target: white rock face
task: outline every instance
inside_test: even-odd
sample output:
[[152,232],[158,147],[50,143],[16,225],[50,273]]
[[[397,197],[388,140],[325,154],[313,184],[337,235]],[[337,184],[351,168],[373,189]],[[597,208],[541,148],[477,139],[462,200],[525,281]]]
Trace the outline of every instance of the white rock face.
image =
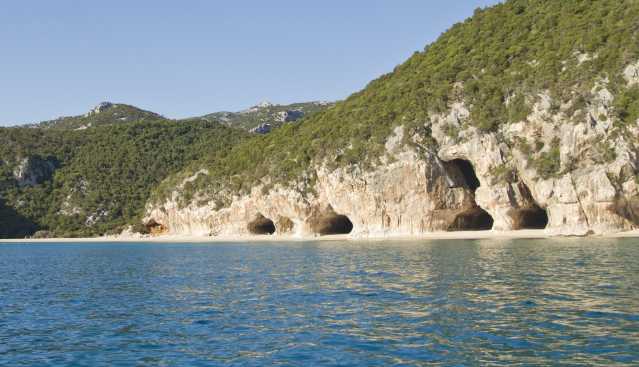
[[[403,144],[404,129],[399,126],[387,140],[386,154],[378,165],[365,169],[355,165],[332,170],[326,165],[316,165],[317,180],[311,194],[303,195],[301,186],[279,187],[266,191],[260,185],[244,196],[231,198],[231,205],[220,209],[212,202],[198,198],[182,208],[178,205],[179,189],[164,204],[148,206],[145,222],[159,224],[171,234],[205,235],[249,235],[251,224],[263,216],[271,220],[277,233],[304,236],[318,234],[320,224],[339,215],[347,216],[353,227],[351,236],[359,238],[412,235],[467,226],[483,208],[493,219],[492,229],[497,231],[527,228],[544,220],[548,234],[575,235],[602,234],[634,229],[639,221],[639,191],[637,183],[637,134],[620,134],[614,130],[614,115],[609,110],[615,98],[606,88],[607,81],[603,80],[591,91],[592,99],[585,109],[566,117],[570,104],[563,105],[558,112],[552,109],[553,102],[549,94],[541,93],[537,98],[526,121],[504,125],[497,132],[485,133],[471,126],[469,108],[462,102],[452,103],[449,113],[430,116],[432,136],[437,143],[436,147],[413,147]],[[547,161],[555,159],[555,171],[548,175],[541,175],[535,165],[545,154]],[[480,187],[472,187],[468,173],[459,162],[469,162]],[[410,139],[418,143],[422,137],[416,136]],[[638,131],[639,127],[631,127],[629,131]]]
[[13,175],[14,178],[20,186],[35,186],[49,179],[52,175],[56,168],[53,162],[39,157],[25,157],[27,158],[20,159],[18,164],[14,170]]
[[639,61],[633,64],[629,65],[628,65],[624,71],[624,77],[628,83],[629,87],[634,85],[639,84]]
[[185,208],[180,208],[175,199],[165,202],[162,206],[150,208],[146,221],[164,224],[170,234],[207,235],[249,235],[249,223],[260,215],[272,220],[278,233],[294,236],[306,236],[318,234],[314,227],[321,218],[337,214],[347,216],[353,225],[352,237],[374,237],[392,235],[407,235],[446,230],[454,221],[457,215],[472,207],[473,193],[465,187],[454,167],[446,167],[433,152],[421,156],[410,148],[394,155],[394,161],[370,171],[364,171],[352,166],[332,171],[322,167],[318,168],[318,178],[315,188],[316,194],[305,198],[299,190],[279,187],[266,193],[259,187],[254,188],[250,194],[235,199],[230,207],[218,210],[212,202],[202,207],[192,203]]
[[113,107],[113,103],[109,102],[101,102],[96,106],[92,109],[85,115],[86,117],[99,114]]

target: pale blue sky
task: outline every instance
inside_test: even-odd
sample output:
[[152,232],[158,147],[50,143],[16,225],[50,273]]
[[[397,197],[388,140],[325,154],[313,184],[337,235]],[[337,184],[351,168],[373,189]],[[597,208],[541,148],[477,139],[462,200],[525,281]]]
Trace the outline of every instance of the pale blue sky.
[[6,0],[0,8],[0,125],[35,122],[60,116],[81,114],[102,100],[132,104],[174,118],[199,115],[221,110],[240,110],[266,99],[275,103],[342,99],[362,88],[371,80],[391,70],[415,51],[420,50],[453,24],[471,15],[475,8],[495,4],[496,0],[348,0],[295,1],[291,0],[251,1],[159,0]]

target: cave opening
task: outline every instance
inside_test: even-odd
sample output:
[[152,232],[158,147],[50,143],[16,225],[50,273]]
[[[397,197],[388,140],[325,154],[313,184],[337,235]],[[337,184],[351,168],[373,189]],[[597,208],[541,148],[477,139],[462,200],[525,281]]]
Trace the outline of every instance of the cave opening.
[[494,223],[492,216],[487,212],[478,206],[476,206],[457,215],[451,225],[449,226],[448,231],[476,231],[491,230]]
[[251,234],[258,235],[270,235],[275,233],[276,229],[274,222],[271,220],[258,213],[254,220],[248,223],[248,230]]
[[460,181],[463,179],[464,187],[466,187],[472,192],[468,199],[470,202],[465,203],[471,207],[459,213],[457,213],[448,228],[448,231],[474,231],[491,230],[494,223],[492,216],[475,202],[475,193],[481,185],[476,173],[473,165],[469,160],[463,159],[454,159],[447,162],[448,166],[457,168],[451,172],[455,178],[455,182],[459,185],[454,187],[461,187]]
[[526,229],[545,229],[548,224],[549,219],[546,210],[536,205],[530,208],[518,209],[511,215],[513,220],[513,228],[517,230]]
[[314,226],[314,231],[321,235],[328,235],[349,234],[353,229],[353,225],[351,221],[347,216],[331,213],[322,216],[318,218]]
[[476,174],[473,166],[471,162],[467,160],[461,159],[455,159],[449,162],[454,165],[460,170],[467,185],[473,192],[477,190],[480,186],[480,182]]
[[154,236],[163,234],[167,229],[165,226],[160,223],[159,223],[154,220],[151,220],[145,225],[146,233],[150,234]]

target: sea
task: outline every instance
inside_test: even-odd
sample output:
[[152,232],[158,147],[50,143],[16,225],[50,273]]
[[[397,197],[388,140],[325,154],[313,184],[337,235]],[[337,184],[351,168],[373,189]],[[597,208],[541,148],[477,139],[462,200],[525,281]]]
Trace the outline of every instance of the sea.
[[639,239],[555,238],[539,240],[351,241],[220,243],[0,243],[0,366],[517,366],[639,366]]

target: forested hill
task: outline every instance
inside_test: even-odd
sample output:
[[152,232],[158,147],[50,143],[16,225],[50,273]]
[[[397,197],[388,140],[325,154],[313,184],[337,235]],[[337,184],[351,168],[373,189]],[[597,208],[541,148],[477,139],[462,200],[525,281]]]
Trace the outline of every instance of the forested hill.
[[[0,237],[25,237],[40,231],[38,235],[73,236],[90,236],[121,232],[129,224],[138,223],[151,190],[167,176],[184,168],[191,162],[202,157],[213,160],[226,154],[232,146],[248,137],[248,133],[224,126],[216,122],[199,119],[172,121],[151,113],[145,113],[130,120],[110,119],[104,118],[108,112],[102,111],[100,119],[92,119],[93,127],[79,130],[76,122],[86,124],[81,119],[67,120],[63,124],[46,124],[42,127],[22,127],[0,128]],[[114,111],[129,107],[115,106]]]
[[265,133],[284,124],[293,122],[329,107],[330,103],[315,102],[286,105],[261,104],[238,113],[223,112],[210,114],[204,117],[176,120],[167,119],[159,114],[125,104],[102,102],[83,115],[58,118],[27,126],[0,128],[0,238],[30,236],[38,232],[38,236],[90,236],[121,232],[130,225],[138,225],[149,195],[166,177],[185,169],[194,161],[214,162],[224,157],[235,144],[256,136],[248,131],[261,125],[269,125],[268,131],[256,131]]
[[130,105],[122,104],[116,104],[109,102],[102,102],[85,114],[78,116],[60,117],[56,119],[42,122],[34,126],[36,127],[62,129],[70,129],[81,130],[102,125],[108,125],[136,121],[165,119],[157,113],[143,110]]

